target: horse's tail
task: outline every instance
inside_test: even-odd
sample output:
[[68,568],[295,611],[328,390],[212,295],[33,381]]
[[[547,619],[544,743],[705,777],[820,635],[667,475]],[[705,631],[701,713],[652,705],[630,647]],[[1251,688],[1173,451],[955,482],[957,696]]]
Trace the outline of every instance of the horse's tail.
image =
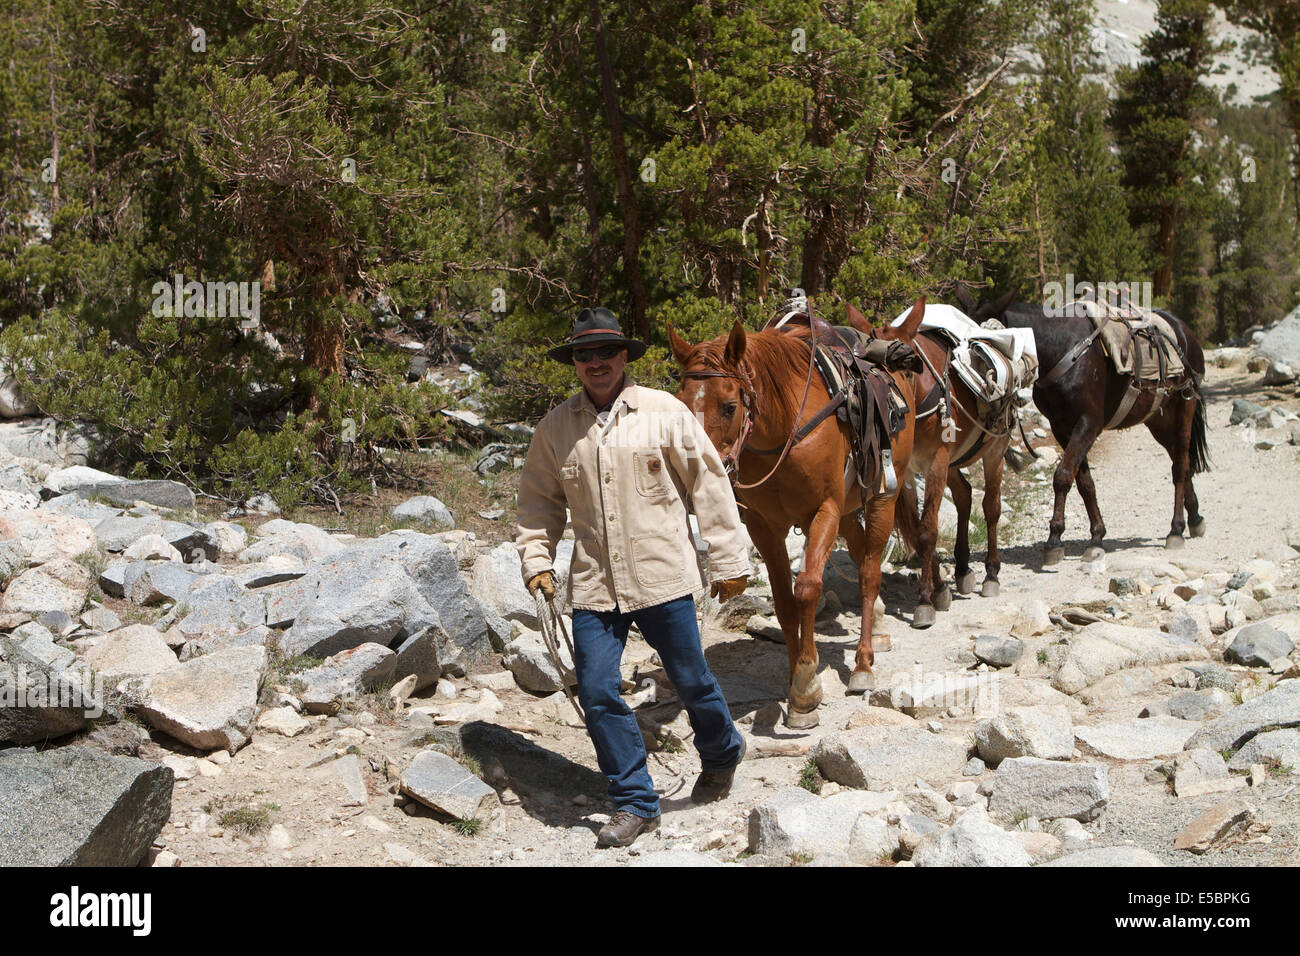
[[1196,405],[1193,420],[1189,452],[1190,473],[1194,476],[1210,470],[1210,466],[1207,435],[1207,421],[1204,398],[1198,386],[1194,393]]

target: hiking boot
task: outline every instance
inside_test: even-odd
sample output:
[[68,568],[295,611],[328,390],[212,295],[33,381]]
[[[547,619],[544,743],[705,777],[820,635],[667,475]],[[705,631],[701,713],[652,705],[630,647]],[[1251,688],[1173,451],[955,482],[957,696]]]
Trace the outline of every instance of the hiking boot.
[[598,832],[598,845],[606,847],[626,847],[633,843],[640,834],[652,832],[658,829],[660,821],[659,815],[650,818],[642,817],[625,810],[619,810],[613,816]]
[[723,771],[703,771],[698,778],[691,795],[692,802],[698,804],[714,802],[725,798],[730,791],[736,769],[743,760],[747,751],[747,742],[742,734],[740,755],[735,764]]

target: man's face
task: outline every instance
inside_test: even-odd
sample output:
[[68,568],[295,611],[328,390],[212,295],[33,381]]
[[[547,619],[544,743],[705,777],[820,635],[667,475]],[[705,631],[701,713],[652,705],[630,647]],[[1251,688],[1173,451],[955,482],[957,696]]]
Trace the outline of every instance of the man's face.
[[627,351],[624,347],[608,358],[599,358],[602,349],[610,346],[592,348],[593,353],[589,361],[582,362],[575,353],[574,362],[578,376],[592,398],[599,400],[598,404],[603,404],[611,398],[613,391],[621,381],[627,361]]

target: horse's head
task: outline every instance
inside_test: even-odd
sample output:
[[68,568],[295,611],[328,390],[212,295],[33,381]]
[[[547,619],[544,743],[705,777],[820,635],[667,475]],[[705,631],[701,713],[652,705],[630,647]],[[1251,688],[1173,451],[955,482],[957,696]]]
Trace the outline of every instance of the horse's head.
[[676,396],[699,419],[717,451],[724,459],[737,457],[744,442],[744,433],[752,423],[754,391],[749,371],[744,363],[747,336],[743,326],[737,321],[729,335],[695,345],[688,344],[669,325],[668,336],[672,352],[682,371],[682,383]]
[[963,284],[959,282],[954,285],[954,294],[965,313],[978,324],[992,318],[1000,319],[1015,297],[1015,290],[1013,289],[994,299],[985,298],[976,303],[969,292]]

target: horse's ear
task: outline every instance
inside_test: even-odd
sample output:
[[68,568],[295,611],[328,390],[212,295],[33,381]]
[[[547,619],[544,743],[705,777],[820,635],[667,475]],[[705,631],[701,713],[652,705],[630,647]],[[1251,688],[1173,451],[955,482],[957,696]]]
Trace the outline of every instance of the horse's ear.
[[954,286],[954,295],[963,309],[968,315],[974,311],[976,304],[964,284],[960,282],[956,282]]
[[729,365],[738,366],[743,359],[746,345],[746,331],[740,322],[736,321],[726,343],[725,352],[725,358]]
[[846,303],[846,317],[851,326],[856,330],[865,334],[869,334],[873,331],[873,327],[857,307],[850,303]]
[[996,300],[990,308],[989,313],[992,316],[1000,316],[1004,313],[1011,303],[1015,296],[1015,289],[1013,288]]
[[922,295],[915,303],[901,326],[897,328],[898,338],[910,343],[914,338],[924,317],[926,298]]
[[675,333],[675,332],[670,322],[668,325],[668,337],[671,351],[675,359],[679,365],[685,366],[693,349],[691,345]]

